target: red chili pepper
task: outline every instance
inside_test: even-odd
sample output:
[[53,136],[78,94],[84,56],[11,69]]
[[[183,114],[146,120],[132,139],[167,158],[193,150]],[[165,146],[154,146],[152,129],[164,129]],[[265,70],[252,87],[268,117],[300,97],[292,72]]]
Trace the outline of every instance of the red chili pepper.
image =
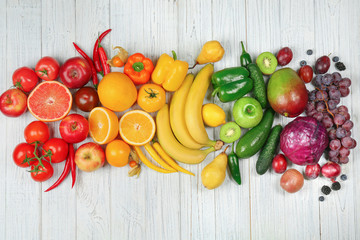
[[55,188],[63,182],[64,180],[68,175],[70,171],[70,154],[68,154],[68,157],[67,157],[64,169],[58,180],[50,187],[46,190],[44,191],[47,192]]
[[110,29],[109,29],[105,31],[99,36],[94,45],[93,54],[93,59],[95,68],[97,72],[102,72],[101,65],[99,57],[99,55],[98,51],[99,45],[104,37],[112,30]]
[[74,185],[76,180],[76,168],[75,157],[74,148],[73,144],[69,144],[69,148],[70,164],[72,179],[72,189]]
[[110,73],[110,67],[108,63],[107,62],[108,59],[107,58],[106,53],[104,49],[100,44],[98,49],[100,60],[103,70],[104,76],[109,73]]
[[96,89],[97,89],[98,81],[97,73],[92,60],[91,59],[86,53],[73,42],[73,44],[75,48],[80,54],[81,55],[86,59],[89,64],[91,68],[92,74],[92,78],[93,84],[95,88]]

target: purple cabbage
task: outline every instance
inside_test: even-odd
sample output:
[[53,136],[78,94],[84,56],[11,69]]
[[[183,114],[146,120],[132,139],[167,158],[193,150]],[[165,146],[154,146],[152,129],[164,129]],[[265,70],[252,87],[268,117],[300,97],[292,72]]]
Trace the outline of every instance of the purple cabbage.
[[302,165],[311,165],[316,164],[319,160],[324,151],[327,147],[329,142],[328,135],[325,127],[313,117],[297,117],[297,118],[285,126],[280,136],[280,148],[287,158],[295,164]]

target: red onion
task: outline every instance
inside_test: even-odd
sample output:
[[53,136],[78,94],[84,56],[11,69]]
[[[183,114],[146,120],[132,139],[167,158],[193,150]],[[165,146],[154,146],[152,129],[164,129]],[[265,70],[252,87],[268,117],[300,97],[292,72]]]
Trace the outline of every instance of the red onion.
[[332,162],[328,162],[322,166],[321,171],[322,175],[328,178],[335,178],[340,175],[341,171],[341,168],[339,164]]

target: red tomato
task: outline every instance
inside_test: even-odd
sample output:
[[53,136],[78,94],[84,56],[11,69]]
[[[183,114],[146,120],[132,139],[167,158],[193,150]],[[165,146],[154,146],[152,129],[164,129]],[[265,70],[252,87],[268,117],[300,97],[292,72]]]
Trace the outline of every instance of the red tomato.
[[30,92],[37,84],[39,79],[37,75],[34,70],[28,67],[21,67],[14,71],[12,78],[14,86],[25,92]]
[[272,162],[272,166],[273,170],[277,173],[283,173],[285,172],[287,168],[287,163],[286,158],[283,154],[279,154],[275,156]]
[[29,167],[30,165],[30,163],[32,163],[37,160],[34,159],[32,160],[29,159],[35,157],[34,153],[35,151],[35,146],[27,143],[19,143],[15,148],[13,152],[13,159],[16,165],[20,167]]
[[313,77],[313,71],[312,67],[308,66],[310,65],[306,65],[302,67],[301,67],[299,71],[299,75],[302,80],[306,83],[312,82],[311,81]]
[[82,87],[76,92],[75,97],[75,102],[79,109],[86,112],[89,112],[94,108],[98,106],[99,100],[98,94],[96,90],[94,88],[90,87]]
[[44,166],[43,168],[41,165],[37,166],[39,162],[35,162],[35,163],[31,165],[31,176],[34,181],[41,182],[45,181],[49,179],[53,176],[54,170],[50,163],[46,161],[42,161],[42,162]]
[[42,58],[41,58],[36,65],[35,70],[36,73],[41,79],[46,80],[54,80],[58,77],[60,66],[57,60],[51,57],[47,56]]
[[45,143],[49,138],[50,134],[48,126],[43,122],[39,121],[33,121],[25,128],[24,132],[24,136],[27,143],[33,143],[36,141],[40,141],[38,142]]
[[137,166],[137,162],[133,160],[132,159],[129,163],[129,165],[131,168],[135,168],[133,167]]
[[57,163],[61,162],[65,160],[68,154],[68,145],[63,139],[59,138],[52,138],[45,142],[43,146],[42,147],[43,150],[42,151],[43,156],[45,156],[49,151],[51,152],[51,156],[47,157],[43,157],[48,161],[50,161],[51,158],[51,163]]

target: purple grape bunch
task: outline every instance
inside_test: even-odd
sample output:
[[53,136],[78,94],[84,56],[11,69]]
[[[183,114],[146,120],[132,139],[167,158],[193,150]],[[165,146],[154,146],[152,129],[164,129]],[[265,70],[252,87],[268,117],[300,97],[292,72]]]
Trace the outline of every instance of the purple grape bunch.
[[339,72],[335,72],[331,74],[318,75],[314,78],[313,83],[317,88],[309,93],[309,100],[306,107],[306,115],[314,117],[318,121],[322,123],[327,129],[330,141],[328,155],[329,160],[338,163],[345,164],[349,162],[350,149],[355,148],[357,144],[356,140],[351,137],[351,131],[353,127],[353,123],[350,119],[350,115],[347,107],[343,105],[338,106],[340,102],[340,98],[348,96],[350,92],[351,80],[348,78],[343,78]]

